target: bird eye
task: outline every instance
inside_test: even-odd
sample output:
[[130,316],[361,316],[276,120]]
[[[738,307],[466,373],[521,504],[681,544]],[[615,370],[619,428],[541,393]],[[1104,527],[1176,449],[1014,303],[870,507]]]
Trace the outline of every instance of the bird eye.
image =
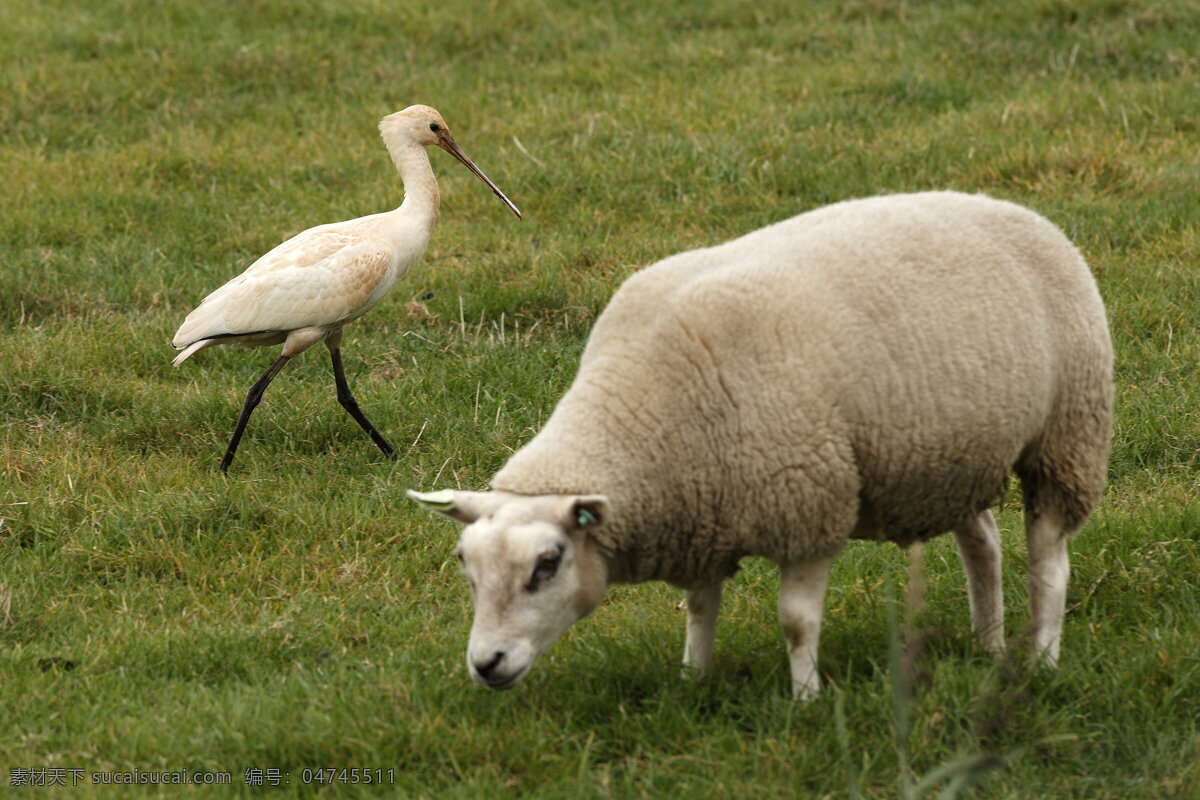
[[538,590],[542,583],[553,578],[560,566],[562,558],[562,553],[561,549],[555,552],[545,553],[539,556],[534,570],[530,580],[525,589],[531,593]]
[[430,123],[429,127],[431,131],[436,133],[440,131],[442,127],[436,123]]

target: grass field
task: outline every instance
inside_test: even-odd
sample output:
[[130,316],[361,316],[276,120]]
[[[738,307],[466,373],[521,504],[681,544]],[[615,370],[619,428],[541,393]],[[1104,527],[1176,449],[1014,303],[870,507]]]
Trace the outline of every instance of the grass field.
[[[583,11],[540,0],[489,3],[359,0],[226,4],[7,1],[0,12],[0,356],[0,786],[34,770],[83,770],[80,786],[43,793],[125,796],[121,788],[90,785],[91,772],[229,771],[228,788],[144,789],[147,794],[294,796],[315,793],[417,797],[934,797],[978,777],[970,797],[1200,798],[1200,2],[1019,0],[979,3],[848,0],[591,4]],[[1075,541],[1061,669],[1051,675],[988,659],[970,640],[964,578],[949,538],[924,549],[925,608],[901,643],[906,557],[894,546],[851,545],[834,569],[820,654],[825,692],[805,706],[790,702],[785,651],[775,619],[776,568],[751,560],[726,590],[714,677],[697,685],[679,677],[684,628],[681,592],[659,584],[612,589],[603,607],[554,645],[519,689],[494,695],[470,683],[463,660],[471,606],[453,554],[456,530],[404,500],[405,488],[479,487],[534,432],[571,380],[590,324],[625,275],[675,250],[714,243],[828,202],[873,193],[949,187],[1026,203],[1058,223],[1086,254],[1107,301],[1117,356],[1117,417],[1109,487],[1098,513]],[[472,176],[439,151],[431,155],[443,192],[442,215],[423,263],[345,337],[346,366],[361,406],[401,454],[388,463],[337,405],[323,347],[294,361],[265,395],[227,479],[215,470],[246,390],[275,356],[272,352],[211,350],[172,370],[170,336],[197,301],[281,240],[311,225],[395,207],[401,188],[374,128],[380,116],[417,101],[440,108],[465,149],[526,213],[519,223]],[[1020,497],[1014,489],[1002,511],[1009,638],[1018,639],[1026,617]],[[316,785],[306,769],[387,769],[384,786]],[[253,789],[246,770],[278,770],[283,786]]]

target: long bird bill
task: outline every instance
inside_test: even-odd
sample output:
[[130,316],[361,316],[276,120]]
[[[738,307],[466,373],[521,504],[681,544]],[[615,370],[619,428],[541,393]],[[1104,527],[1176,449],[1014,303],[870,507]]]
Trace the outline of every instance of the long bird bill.
[[509,199],[472,161],[461,149],[447,131],[439,132],[438,146],[453,156],[477,176],[502,200],[519,219],[523,218],[521,212]]

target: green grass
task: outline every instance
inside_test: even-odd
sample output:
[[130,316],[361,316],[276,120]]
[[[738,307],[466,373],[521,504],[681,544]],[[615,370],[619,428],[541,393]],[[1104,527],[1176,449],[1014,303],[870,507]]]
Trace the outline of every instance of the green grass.
[[[305,795],[304,768],[394,768],[394,787],[334,787],[337,794],[421,797],[934,797],[954,780],[935,771],[972,755],[992,758],[972,797],[1200,798],[1200,130],[1200,5],[1194,0],[970,3],[851,0],[592,4],[584,11],[532,0],[474,6],[464,2],[105,3],[0,4],[0,166],[0,771],[28,768],[231,771],[229,794]],[[962,570],[948,538],[925,548],[926,607],[898,645],[905,557],[893,547],[854,544],[835,566],[820,657],[826,691],[806,706],[790,702],[784,646],[775,621],[776,569],[751,559],[726,592],[713,679],[696,685],[679,677],[684,621],[679,592],[659,584],[612,589],[603,607],[554,646],[518,690],[495,695],[471,685],[462,662],[471,608],[452,553],[456,530],[405,501],[405,488],[478,487],[538,428],[572,378],[590,323],[626,274],[671,252],[719,241],[828,202],[881,192],[947,187],[989,193],[1034,207],[1062,226],[1088,257],[1108,304],[1117,357],[1117,419],[1109,489],[1094,519],[1072,544],[1073,572],[1060,670],[1030,673],[1019,656],[996,664],[971,643]],[[255,414],[228,479],[215,470],[245,392],[274,356],[263,351],[209,351],[172,370],[169,338],[196,301],[278,242],[308,226],[394,207],[401,191],[374,128],[379,117],[416,101],[439,107],[465,149],[526,213],[520,223],[449,157],[431,154],[443,191],[442,216],[423,264],[346,335],[346,365],[360,403],[402,456],[387,463],[336,404],[325,353],[316,349],[287,367]],[[1019,496],[1003,510],[1009,638],[1018,642],[1026,618]],[[288,772],[289,786],[259,791],[243,785],[247,767]],[[79,786],[94,796],[125,796],[118,788]]]

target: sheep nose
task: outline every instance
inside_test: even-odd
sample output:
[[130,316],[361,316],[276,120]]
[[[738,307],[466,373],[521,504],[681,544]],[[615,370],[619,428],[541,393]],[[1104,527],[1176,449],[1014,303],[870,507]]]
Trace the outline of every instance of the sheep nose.
[[496,651],[492,656],[490,660],[485,663],[478,661],[473,661],[473,666],[478,676],[485,682],[489,684],[497,683],[502,681],[497,681],[494,675],[497,668],[503,660],[505,655],[504,651]]

